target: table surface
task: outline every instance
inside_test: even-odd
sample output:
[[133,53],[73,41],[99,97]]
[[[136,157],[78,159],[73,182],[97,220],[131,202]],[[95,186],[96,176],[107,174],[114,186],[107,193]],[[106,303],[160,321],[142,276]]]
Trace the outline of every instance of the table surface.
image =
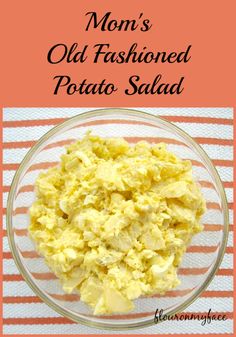
[[[192,334],[196,333],[207,334],[233,333],[233,322],[232,318],[233,306],[233,233],[232,229],[233,219],[232,205],[233,201],[233,109],[228,108],[134,108],[162,116],[180,127],[198,140],[215,164],[225,187],[230,209],[230,230],[227,250],[219,270],[215,277],[201,297],[188,307],[188,312],[202,312],[203,308],[212,308],[212,312],[224,312],[227,316],[227,320],[223,322],[217,321],[202,327],[199,321],[178,322],[174,321],[165,322],[145,329],[128,331],[124,334]],[[4,334],[90,334],[111,333],[107,331],[102,331],[71,322],[61,317],[39,299],[22,279],[12,257],[8,244],[6,232],[6,220],[4,215],[3,225],[4,229],[3,246],[3,328]],[[5,108],[3,112],[3,183],[4,187],[3,194],[3,206],[5,210],[8,193],[15,171],[32,144],[39,139],[42,135],[64,119],[86,111],[92,110],[94,108]],[[114,333],[123,334],[124,332],[115,331]]]

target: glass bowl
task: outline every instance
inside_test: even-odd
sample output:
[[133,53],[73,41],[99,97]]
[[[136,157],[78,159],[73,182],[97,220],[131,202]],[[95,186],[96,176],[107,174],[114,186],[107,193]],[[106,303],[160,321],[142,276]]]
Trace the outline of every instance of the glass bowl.
[[[14,177],[9,195],[7,209],[7,232],[12,253],[19,270],[32,290],[47,304],[60,314],[74,321],[92,327],[117,330],[146,327],[154,324],[155,309],[163,309],[163,314],[172,315],[182,311],[197,299],[213,278],[221,262],[226,247],[228,232],[228,211],[225,193],[219,176],[210,159],[200,146],[188,135],[180,129],[167,121],[153,115],[130,109],[115,109],[111,108],[91,111],[76,116],[53,128],[40,139],[26,155]],[[93,316],[91,309],[85,304],[79,300],[79,295],[75,294],[68,295],[64,293],[59,282],[49,270],[42,257],[38,256],[35,250],[34,245],[27,234],[27,228],[29,224],[29,208],[34,200],[34,183],[40,171],[46,170],[50,167],[58,164],[61,154],[65,151],[64,146],[77,139],[82,138],[88,129],[94,134],[104,137],[124,137],[129,143],[133,144],[140,140],[146,140],[152,143],[163,141],[168,144],[168,148],[181,158],[191,160],[193,165],[193,175],[201,186],[202,192],[207,202],[207,210],[202,219],[205,229],[194,237],[184,257],[178,272],[182,285],[162,296],[143,297],[135,300],[135,310],[127,314],[117,314],[98,316]]]

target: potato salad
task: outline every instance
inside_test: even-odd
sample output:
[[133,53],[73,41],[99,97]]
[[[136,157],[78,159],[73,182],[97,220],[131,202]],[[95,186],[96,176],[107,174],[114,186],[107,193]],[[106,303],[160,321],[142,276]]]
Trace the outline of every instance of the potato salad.
[[29,232],[39,254],[43,256],[47,265],[59,279],[66,294],[76,292],[80,294],[80,299],[91,307],[95,315],[130,312],[134,307],[134,300],[142,296],[162,294],[180,285],[177,272],[183,256],[193,236],[204,229],[199,220],[207,207],[198,185],[193,178],[191,161],[182,160],[168,150],[165,143],[151,144],[145,141],[141,141],[132,146],[124,138],[101,138],[88,132],[83,139],[75,142],[66,147],[66,153],[61,156],[59,165],[39,174],[35,184],[36,200],[31,206]]

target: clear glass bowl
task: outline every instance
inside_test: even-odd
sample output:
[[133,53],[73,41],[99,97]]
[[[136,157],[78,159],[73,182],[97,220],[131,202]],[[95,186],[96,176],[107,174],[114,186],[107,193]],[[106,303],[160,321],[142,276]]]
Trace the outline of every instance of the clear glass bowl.
[[[27,154],[21,164],[13,180],[8,200],[7,215],[7,229],[10,246],[16,263],[21,273],[32,290],[46,303],[60,314],[79,323],[98,328],[119,330],[144,327],[154,324],[154,316],[157,308],[162,308],[165,314],[172,315],[182,311],[200,296],[214,276],[221,262],[227,241],[228,231],[228,211],[225,193],[219,176],[208,156],[198,144],[188,135],[180,129],[168,122],[153,115],[129,109],[103,109],[84,113],[76,116],[55,127],[45,134]],[[59,162],[60,156],[65,151],[64,146],[77,139],[82,138],[88,129],[92,130],[92,133],[104,137],[124,137],[132,144],[139,140],[144,139],[152,143],[163,141],[167,143],[170,150],[183,159],[190,159],[193,164],[193,173],[195,178],[201,186],[204,195],[207,201],[207,212],[203,217],[204,231],[195,236],[184,257],[178,273],[182,283],[177,289],[170,291],[163,296],[143,297],[135,300],[135,310],[127,314],[117,314],[105,316],[93,316],[89,307],[79,300],[79,296],[75,294],[67,295],[63,292],[59,282],[50,271],[44,262],[43,258],[37,255],[33,244],[27,234],[27,228],[29,224],[29,217],[28,210],[34,199],[34,182],[40,171],[45,170]]]

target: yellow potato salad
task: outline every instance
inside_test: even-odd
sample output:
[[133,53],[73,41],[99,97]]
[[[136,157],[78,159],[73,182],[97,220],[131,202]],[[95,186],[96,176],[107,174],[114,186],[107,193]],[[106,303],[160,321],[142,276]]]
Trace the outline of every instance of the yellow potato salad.
[[122,138],[101,138],[88,132],[83,139],[68,146],[65,153],[61,157],[60,165],[40,174],[36,182],[36,200],[30,208],[30,218],[29,233],[36,246],[38,253],[44,257],[48,266],[60,280],[65,293],[78,292],[82,300],[92,308],[95,315],[130,312],[134,307],[133,301],[141,296],[161,294],[178,286],[180,282],[177,275],[177,269],[192,237],[203,229],[200,219],[205,210],[205,201],[197,184],[193,179],[191,161],[182,160],[167,150],[166,144],[160,143],[152,145],[142,140],[133,147]]

